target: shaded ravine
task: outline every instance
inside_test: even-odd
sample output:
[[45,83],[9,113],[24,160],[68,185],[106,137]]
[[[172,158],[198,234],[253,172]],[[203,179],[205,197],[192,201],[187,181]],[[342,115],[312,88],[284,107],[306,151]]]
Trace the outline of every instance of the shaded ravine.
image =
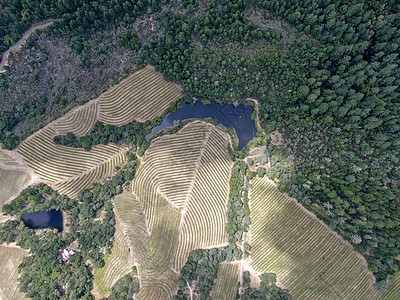
[[8,60],[9,54],[10,52],[15,50],[22,46],[34,31],[43,29],[53,24],[54,20],[55,19],[50,19],[52,20],[48,20],[38,23],[34,24],[31,28],[26,31],[20,39],[7,50],[4,52],[1,60],[0,67],[0,73],[2,73],[6,72],[6,70],[2,68],[8,64]]

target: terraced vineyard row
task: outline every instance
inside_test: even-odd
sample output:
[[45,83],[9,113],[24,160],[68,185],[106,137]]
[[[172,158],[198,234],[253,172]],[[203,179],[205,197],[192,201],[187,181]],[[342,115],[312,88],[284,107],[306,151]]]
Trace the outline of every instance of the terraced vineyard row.
[[75,134],[77,136],[83,136],[87,134],[97,121],[98,113],[98,109],[99,105],[98,102],[93,102],[89,104],[80,107],[75,110],[73,110],[60,119],[53,123],[53,127],[55,130],[57,135],[65,135],[70,132]]
[[149,217],[155,213],[151,212],[153,208],[152,203],[154,196],[158,189],[168,201],[178,208],[183,209],[188,201],[188,191],[196,173],[196,167],[203,144],[207,134],[204,126],[200,126],[191,128],[186,127],[173,136],[165,136],[164,138],[155,140],[146,152],[144,159],[145,163],[141,167],[141,176],[134,181],[132,187],[140,198],[147,216]]
[[99,145],[95,147],[89,152],[82,149],[72,148],[54,144],[53,139],[56,134],[52,128],[46,128],[31,138],[23,142],[19,147],[17,151],[41,179],[47,183],[51,184],[61,180],[80,175],[87,170],[99,166],[104,162],[108,160],[121,150],[118,146],[112,145]]
[[160,115],[174,102],[181,98],[181,89],[172,83],[164,80],[161,74],[155,71],[151,68],[147,67],[133,74],[114,87],[105,92],[99,97],[100,101],[100,110],[99,121],[106,124],[122,126],[135,120],[141,122],[154,119],[156,116]]
[[138,294],[138,299],[169,299],[176,291],[177,281],[179,277],[175,271],[171,267],[171,261],[176,250],[176,246],[178,239],[180,216],[179,210],[173,207],[166,201],[159,196],[157,200],[154,204],[156,205],[154,226],[153,226],[148,244],[149,251],[145,254],[145,259],[140,262],[140,272],[142,288]]
[[380,299],[387,300],[395,300],[399,299],[400,291],[400,272],[397,272],[390,278],[389,291],[381,297],[380,298]]
[[212,292],[212,300],[232,300],[236,299],[236,295],[238,288],[239,266],[237,263],[222,263],[219,267],[218,272],[218,276],[214,284]]
[[175,268],[180,270],[186,262],[187,257],[192,250],[199,248],[207,248],[226,245],[228,241],[225,229],[226,225],[226,212],[229,190],[228,186],[232,164],[227,149],[227,141],[223,135],[213,127],[210,127],[209,137],[203,149],[197,173],[193,183],[192,188],[188,196],[189,200],[185,208],[181,225],[180,235],[177,253],[174,264]]
[[103,184],[106,180],[111,178],[116,172],[116,167],[123,165],[126,161],[126,157],[124,152],[120,152],[113,156],[108,160],[97,167],[90,169],[81,175],[77,177],[70,180],[58,182],[52,186],[60,193],[64,194],[72,198],[76,197],[81,191],[93,185],[93,183],[99,183]]
[[118,218],[116,218],[116,222],[113,246],[111,250],[111,254],[105,259],[105,266],[102,268],[94,270],[94,276],[95,294],[97,299],[97,297],[101,298],[109,296],[110,291],[112,286],[121,278],[126,274],[130,272],[132,267],[134,263],[133,258],[129,251],[129,247],[126,241],[123,233],[122,226]]
[[28,255],[28,252],[18,247],[10,246],[0,245],[0,298],[6,300],[22,300],[26,299],[23,294],[19,292],[17,279],[18,277],[18,267],[22,261],[24,257]]
[[310,214],[305,211],[296,203],[278,191],[268,179],[254,178],[252,182],[252,187],[250,197],[251,224],[252,266],[259,273],[275,272],[283,285],[288,288],[294,299],[379,299],[379,292],[373,287],[373,278],[363,261],[350,247]]
[[[23,158],[28,165],[42,181],[50,185],[57,190],[72,197],[75,196],[82,190],[96,182],[102,182],[113,173],[116,165],[122,165],[125,161],[125,156],[121,153],[125,150],[115,145],[100,145],[93,147],[90,152],[83,149],[67,147],[60,145],[54,144],[53,139],[58,133],[50,125],[24,141],[16,150]],[[52,125],[59,131],[65,132],[66,131],[79,135],[86,134],[93,126],[97,112],[97,103],[84,106],[62,118],[55,121]],[[68,131],[66,125],[70,126]]]
[[138,294],[138,299],[169,299],[175,291],[178,276],[170,267],[178,236],[180,215],[178,210],[173,207],[159,196],[154,203],[156,212],[155,225],[150,235],[147,229],[146,219],[143,213],[139,201],[131,194],[125,193],[114,198],[114,200],[117,218],[121,220],[123,231],[135,259],[138,263],[138,267],[141,284],[141,289]]
[[225,231],[226,209],[229,176],[232,163],[226,149],[227,145],[227,137],[213,126],[202,122],[195,122],[188,125],[176,134],[164,136],[154,141],[150,146],[131,186],[132,194],[125,193],[114,198],[116,214],[121,221],[127,241],[138,264],[138,269],[142,287],[138,294],[138,299],[170,299],[176,291],[179,271],[186,261],[190,251],[199,248],[215,247],[227,243],[227,235]]

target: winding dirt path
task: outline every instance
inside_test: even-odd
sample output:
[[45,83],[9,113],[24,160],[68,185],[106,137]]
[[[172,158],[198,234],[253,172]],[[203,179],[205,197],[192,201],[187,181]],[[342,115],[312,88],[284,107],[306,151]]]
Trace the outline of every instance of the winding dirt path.
[[12,51],[19,50],[21,46],[25,43],[28,37],[37,30],[40,30],[45,28],[53,24],[54,20],[55,19],[51,19],[39,23],[33,24],[31,28],[26,31],[23,35],[20,40],[19,40],[3,53],[2,59],[0,65],[0,73],[2,73],[6,72],[6,70],[2,68],[7,65],[8,65],[8,61],[9,53]]

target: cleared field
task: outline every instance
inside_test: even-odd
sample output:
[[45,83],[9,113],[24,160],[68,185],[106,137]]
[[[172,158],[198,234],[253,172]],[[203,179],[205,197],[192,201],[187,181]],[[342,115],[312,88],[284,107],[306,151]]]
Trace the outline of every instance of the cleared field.
[[17,153],[21,155],[27,164],[43,182],[48,184],[61,193],[74,197],[82,190],[96,182],[102,182],[108,177],[112,176],[115,170],[115,166],[123,164],[126,159],[124,153],[124,149],[115,145],[98,145],[94,147],[89,152],[83,149],[67,147],[60,145],[54,144],[53,138],[61,132],[66,133],[67,131],[77,135],[84,135],[90,130],[96,120],[97,112],[97,103],[93,102],[87,105],[80,107],[41,130],[24,141],[17,149]]
[[28,255],[28,252],[18,247],[14,247],[10,245],[0,245],[0,297],[4,300],[19,300],[26,299],[23,294],[18,291],[18,284],[17,280],[18,276],[18,267],[24,257]]
[[0,168],[7,169],[24,169],[25,167],[21,158],[16,156],[16,154],[12,151],[0,149]]
[[276,273],[279,280],[287,288],[294,299],[378,299],[380,294],[373,286],[373,279],[362,259],[346,243],[336,236],[325,226],[310,214],[305,211],[293,200],[280,193],[267,178],[256,178],[252,180],[252,187],[250,195],[251,227],[251,265],[258,273],[272,272]]
[[111,88],[105,92],[99,97],[100,101],[100,108],[99,121],[107,124],[121,126],[129,123],[135,120],[141,122],[152,119],[160,115],[174,102],[182,97],[181,89],[173,83],[165,81],[161,74],[157,72],[151,67],[146,67],[130,76],[117,85]]
[[111,254],[106,257],[106,262],[104,267],[99,269],[94,269],[94,294],[96,298],[103,298],[108,297],[112,286],[122,277],[128,273],[129,273],[134,263],[133,258],[129,251],[129,247],[124,237],[120,221],[116,217],[116,231],[114,237],[113,247],[111,250]]
[[229,263],[222,263],[219,267],[218,272],[218,276],[214,284],[212,292],[212,299],[217,300],[232,300],[236,299],[236,295],[238,288],[239,265],[236,262],[235,264]]
[[120,219],[125,236],[138,266],[141,289],[137,295],[137,299],[171,299],[177,288],[178,274],[193,249],[215,247],[227,244],[227,236],[225,229],[229,177],[232,163],[226,149],[228,137],[213,126],[202,122],[192,122],[175,135],[167,135],[155,140],[150,146],[131,186],[131,192],[120,195],[114,198],[116,215]]
[[[30,173],[20,156],[19,158],[14,152],[0,149],[0,209],[5,204],[9,203],[13,198],[17,197],[22,190],[32,183],[32,178]],[[0,223],[8,219],[8,216],[3,216],[0,212]]]
[[[25,172],[21,170],[5,170],[0,167],[0,207],[5,204],[9,200],[13,197],[17,197],[21,190],[28,185],[31,180],[31,176]],[[1,216],[0,219],[1,221]]]

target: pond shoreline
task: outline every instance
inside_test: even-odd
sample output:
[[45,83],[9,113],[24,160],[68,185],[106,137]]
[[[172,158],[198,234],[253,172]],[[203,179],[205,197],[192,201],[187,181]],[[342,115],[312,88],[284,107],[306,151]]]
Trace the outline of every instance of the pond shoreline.
[[180,108],[167,114],[159,125],[154,127],[150,133],[146,137],[147,141],[150,139],[156,134],[167,128],[175,128],[177,124],[175,124],[176,120],[180,122],[197,119],[214,118],[218,120],[218,122],[227,128],[233,128],[238,140],[238,148],[241,149],[246,146],[249,141],[256,136],[257,129],[255,121],[251,119],[254,108],[250,106],[240,105],[235,105],[227,103],[222,104],[214,102],[209,104],[204,104],[200,102],[196,102],[193,106],[187,103],[182,103]]

